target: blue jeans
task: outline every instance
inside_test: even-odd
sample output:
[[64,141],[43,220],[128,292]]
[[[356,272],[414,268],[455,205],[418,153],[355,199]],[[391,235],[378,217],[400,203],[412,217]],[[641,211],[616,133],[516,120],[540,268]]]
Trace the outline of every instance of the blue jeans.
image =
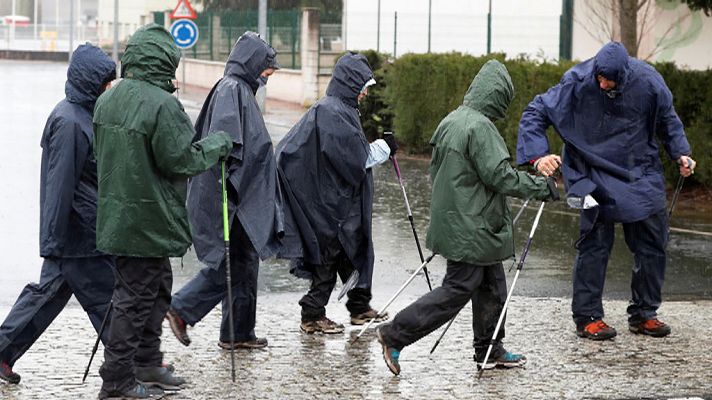
[[[668,231],[666,210],[662,210],[644,220],[630,223],[623,223],[625,241],[629,249],[634,255],[635,263],[632,271],[631,290],[632,297],[627,310],[630,324],[636,324],[655,317],[662,300],[661,293],[666,265],[666,247],[668,239]],[[608,259],[614,242],[614,223],[599,221],[594,224],[591,231],[584,235],[580,241],[573,271],[573,299],[572,304],[573,318],[579,329],[591,321],[602,319],[604,315],[602,300],[602,296]]]
[[[98,333],[112,296],[114,284],[114,258],[107,256],[81,258],[46,258],[42,266],[39,284],[31,283],[25,286],[11,310],[0,327],[0,359],[12,366],[34,343],[65,307],[73,293],[87,314],[94,328]],[[102,341],[106,343],[108,329],[104,330]]]
[[[256,304],[259,257],[250,240],[240,222],[236,218],[231,229],[230,256],[235,342],[255,340],[256,336],[254,330],[256,322]],[[228,306],[226,284],[226,266],[224,260],[217,269],[209,267],[204,268],[180,290],[173,295],[171,306],[186,323],[192,326],[204,318],[218,303],[222,303],[222,321],[220,331],[220,341],[230,342]]]

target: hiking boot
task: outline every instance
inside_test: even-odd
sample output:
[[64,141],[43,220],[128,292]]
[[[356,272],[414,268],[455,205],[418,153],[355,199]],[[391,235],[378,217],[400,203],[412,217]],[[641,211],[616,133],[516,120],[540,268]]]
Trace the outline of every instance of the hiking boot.
[[167,363],[163,363],[161,366],[165,368],[171,373],[175,372],[175,368],[173,364]]
[[180,390],[186,382],[185,379],[174,376],[167,368],[161,367],[136,367],[136,380],[149,388],[154,387],[158,387],[164,390],[175,391]]
[[109,392],[102,388],[98,397],[101,400],[121,400],[144,399],[159,399],[163,398],[164,394],[163,390],[157,387],[153,387],[149,388],[143,384],[137,383],[138,384],[129,390],[118,392],[120,391]]
[[0,379],[4,380],[12,384],[17,384],[21,381],[21,376],[13,371],[9,364],[4,361],[0,361]]
[[184,320],[180,317],[174,309],[170,308],[166,315],[166,319],[168,320],[170,326],[173,333],[179,342],[185,346],[190,346],[191,340],[187,333],[187,325]]
[[[487,370],[495,368],[515,368],[522,367],[527,363],[527,359],[524,355],[513,353],[507,351],[500,356],[495,358],[491,357],[488,358],[487,362],[483,366],[483,359],[478,360],[477,355],[474,356],[475,361],[478,369],[483,369]],[[484,359],[484,353],[482,357]]]
[[231,348],[236,349],[257,349],[264,348],[268,346],[268,340],[265,338],[257,338],[248,341],[236,342],[231,346],[229,342],[218,341],[218,345],[219,347],[226,350],[230,350]]
[[388,345],[382,335],[381,331],[381,327],[377,327],[376,332],[377,338],[382,347],[383,358],[390,371],[395,375],[399,375],[400,371],[399,359],[400,351]]
[[315,321],[302,321],[300,325],[300,330],[305,333],[310,334],[317,333],[319,332],[325,334],[338,334],[344,332],[344,326],[333,321],[324,316],[320,319]]
[[380,322],[388,320],[389,316],[387,312],[382,314],[378,314],[376,310],[370,309],[364,313],[356,314],[357,315],[351,314],[351,325],[363,325],[373,320],[376,322]]
[[580,337],[598,341],[601,340],[605,340],[614,338],[617,334],[616,330],[605,323],[601,320],[597,320],[588,323],[582,328],[577,327],[577,335]]
[[668,335],[672,332],[670,326],[661,321],[656,318],[652,318],[638,324],[630,324],[629,329],[632,333],[652,336],[653,337],[663,337]]

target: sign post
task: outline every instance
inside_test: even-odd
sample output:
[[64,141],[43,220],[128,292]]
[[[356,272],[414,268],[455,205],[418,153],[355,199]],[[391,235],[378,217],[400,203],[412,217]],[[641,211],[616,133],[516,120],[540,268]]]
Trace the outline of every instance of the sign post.
[[186,87],[186,77],[185,50],[194,46],[199,37],[199,31],[197,26],[193,21],[198,16],[190,4],[189,0],[180,0],[169,17],[175,21],[171,25],[169,31],[172,36],[177,47],[181,49],[182,75],[182,83],[181,88],[185,93]]

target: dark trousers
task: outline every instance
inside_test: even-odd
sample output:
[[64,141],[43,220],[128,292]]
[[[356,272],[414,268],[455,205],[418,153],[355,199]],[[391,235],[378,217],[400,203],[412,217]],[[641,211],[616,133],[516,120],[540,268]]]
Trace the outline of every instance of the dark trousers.
[[[337,274],[344,284],[355,270],[339,243],[332,255],[328,257],[328,262],[322,265],[307,265],[307,269],[312,273],[312,281],[309,291],[300,299],[299,304],[302,308],[301,316],[303,321],[314,321],[318,320],[326,315],[326,306],[336,284]],[[357,315],[370,310],[371,292],[370,288],[355,288],[346,293],[348,298],[346,306],[351,315]]]
[[[477,357],[483,358],[492,338],[499,317],[507,297],[506,279],[502,264],[498,263],[487,266],[480,266],[447,260],[447,272],[441,286],[434,289],[398,313],[391,323],[382,325],[381,332],[387,344],[399,350],[423,338],[449,321],[470,301],[472,301],[474,344]],[[497,358],[505,352],[501,342],[505,335],[504,320],[492,350],[492,357]]]
[[[666,265],[666,247],[668,239],[667,214],[664,210],[641,221],[623,224],[626,245],[634,255],[635,262],[632,272],[631,288],[632,296],[628,309],[629,321],[632,325],[654,317],[662,300],[661,293]],[[582,327],[588,322],[603,318],[604,314],[602,302],[602,297],[608,260],[614,241],[614,223],[598,221],[594,225],[591,231],[581,238],[573,271],[573,298],[572,305],[573,317],[578,327]]]
[[[257,287],[259,264],[259,257],[239,220],[235,218],[231,231],[230,256],[235,340],[238,342],[254,340],[256,336],[254,330],[256,322]],[[171,306],[185,322],[192,326],[204,318],[217,304],[222,302],[222,321],[220,331],[220,341],[229,342],[229,320],[226,284],[226,266],[224,262],[216,269],[209,267],[203,269],[181,289],[173,297]]]
[[103,379],[103,389],[110,393],[131,388],[135,385],[134,367],[160,366],[163,361],[163,355],[160,351],[160,338],[162,331],[162,322],[168,310],[171,298],[172,272],[168,258],[147,258],[117,257],[116,282],[113,297],[113,304],[108,341],[104,353],[105,360],[100,370],[100,374]]
[[[0,360],[5,361],[11,366],[28,350],[65,307],[73,293],[89,318],[97,333],[110,302],[114,284],[114,258],[106,256],[81,258],[46,258],[42,266],[39,284],[32,283],[25,286],[0,328]],[[102,338],[106,344],[106,330]]]

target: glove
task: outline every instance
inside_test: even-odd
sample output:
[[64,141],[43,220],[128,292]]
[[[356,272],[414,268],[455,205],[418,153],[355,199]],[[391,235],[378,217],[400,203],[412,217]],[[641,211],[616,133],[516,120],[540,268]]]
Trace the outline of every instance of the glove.
[[389,147],[390,149],[390,155],[391,157],[395,155],[398,149],[398,145],[397,144],[394,136],[392,132],[384,132],[383,137],[383,139]]
[[560,199],[560,195],[558,190],[557,187],[555,179],[552,177],[547,177],[546,180],[550,195],[550,199],[553,201],[559,201]]

